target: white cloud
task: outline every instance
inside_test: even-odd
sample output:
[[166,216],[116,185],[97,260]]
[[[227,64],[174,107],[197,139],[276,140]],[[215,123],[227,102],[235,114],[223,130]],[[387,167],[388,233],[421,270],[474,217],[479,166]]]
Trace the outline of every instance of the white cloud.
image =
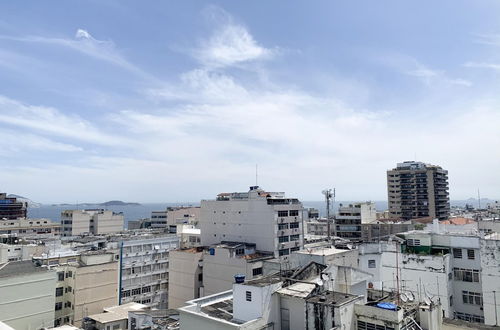
[[456,85],[468,87],[472,86],[471,82],[467,80],[459,78],[452,78],[448,76],[444,71],[436,70],[431,69],[417,62],[416,64],[417,68],[405,72],[407,74],[418,78],[427,85],[438,84]]
[[466,67],[472,68],[476,68],[491,69],[496,71],[500,71],[500,64],[495,63],[479,62],[468,62],[463,65]]
[[487,45],[496,46],[500,46],[500,34],[479,34],[475,36],[477,37],[475,41],[478,43]]
[[61,112],[54,108],[39,106],[28,105],[0,95],[0,123],[15,127],[27,129],[57,137],[62,137],[102,145],[122,145],[127,143],[127,139],[103,133],[91,123],[75,115],[68,115]]
[[193,56],[203,64],[210,67],[220,67],[231,66],[253,61],[264,60],[272,58],[276,53],[276,51],[262,46],[255,40],[246,27],[241,24],[234,22],[234,20],[228,13],[217,7],[211,6],[206,11],[211,18],[215,20],[218,26],[210,37],[206,40],[202,41],[199,48],[193,51]]

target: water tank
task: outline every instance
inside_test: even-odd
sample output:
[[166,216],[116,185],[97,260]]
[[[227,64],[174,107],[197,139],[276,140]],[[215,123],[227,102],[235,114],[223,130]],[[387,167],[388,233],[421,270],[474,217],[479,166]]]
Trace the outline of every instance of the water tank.
[[379,309],[380,308],[388,310],[392,310],[396,311],[398,306],[392,303],[385,302],[381,302],[376,305]]
[[214,248],[210,248],[209,250],[209,254],[211,255],[215,255],[215,249]]
[[235,283],[240,284],[240,283],[244,283],[245,279],[245,275],[243,274],[236,274],[235,276],[234,274]]

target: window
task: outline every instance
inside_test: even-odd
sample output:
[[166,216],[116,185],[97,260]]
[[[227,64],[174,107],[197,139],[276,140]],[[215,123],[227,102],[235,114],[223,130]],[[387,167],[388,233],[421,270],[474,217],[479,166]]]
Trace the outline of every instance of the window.
[[122,292],[122,297],[130,297],[131,293],[131,291],[129,290],[125,290],[123,291]]
[[201,282],[203,281],[203,273],[199,273],[201,274],[198,274],[198,281]]
[[294,247],[290,249],[290,253],[291,252],[299,251],[300,249],[300,247]]
[[289,216],[297,216],[299,215],[299,211],[297,210],[290,210],[289,212]]
[[454,248],[453,251],[453,257],[456,258],[460,258],[461,260],[462,256],[462,249]]
[[293,222],[289,224],[289,228],[292,229],[299,228],[299,222]]
[[410,246],[419,246],[421,245],[421,241],[418,239],[408,239],[407,241],[407,245]]
[[246,301],[247,301],[251,302],[252,300],[252,295],[251,291],[246,291]]
[[[66,271],[66,276],[64,277],[68,278],[71,278],[72,276],[72,271],[68,271],[67,273]],[[69,258],[68,261],[69,262],[70,262]]]
[[281,236],[278,238],[280,243],[289,242],[289,236]]
[[299,234],[294,234],[296,235],[290,235],[290,241],[298,241],[300,237]]
[[449,298],[450,306],[453,306],[453,297],[452,294]]
[[65,303],[65,307],[66,307],[70,308],[72,304],[70,303],[72,302],[68,301]]
[[385,325],[380,325],[372,323],[360,321],[358,321],[357,324],[357,329],[360,330],[394,330],[394,327],[390,327]]
[[55,293],[56,297],[62,296],[63,294],[63,288],[61,287],[58,288],[57,287]]
[[288,215],[288,211],[278,211],[278,217],[287,217]]
[[255,276],[262,275],[262,267],[258,268],[254,268],[252,271],[252,275]]
[[279,256],[289,255],[289,249],[282,249],[280,250],[279,251]]
[[472,249],[467,249],[467,255],[468,259],[473,260],[475,259],[475,251]]
[[286,223],[284,224],[278,224],[278,229],[280,230],[284,230],[288,229],[288,224]]
[[131,294],[133,295],[137,295],[141,293],[141,288],[134,288],[136,289],[132,289]]
[[147,293],[151,292],[151,288],[150,286],[146,286],[142,288],[142,293]]
[[236,251],[236,255],[244,255],[245,251],[244,248],[237,248]]
[[482,295],[483,294],[474,292],[466,291],[462,291],[463,303],[465,304],[469,304],[482,306],[483,302],[482,301]]
[[69,323],[70,322],[70,318],[68,317],[64,317],[64,323]]
[[62,302],[57,302],[55,305],[55,310],[57,311],[62,309]]
[[454,279],[458,281],[471,282],[478,282],[480,281],[479,270],[469,269],[455,268],[453,269],[454,275]]
[[376,260],[368,260],[368,268],[376,268]]
[[464,320],[469,322],[484,323],[484,317],[482,316],[470,314],[463,313],[459,312],[455,312],[454,314],[456,319]]
[[[120,329],[120,324],[116,324],[112,326],[114,327],[111,329],[116,330]],[[144,300],[143,303],[145,303]]]
[[64,281],[64,272],[59,272],[57,273],[58,279],[58,281]]

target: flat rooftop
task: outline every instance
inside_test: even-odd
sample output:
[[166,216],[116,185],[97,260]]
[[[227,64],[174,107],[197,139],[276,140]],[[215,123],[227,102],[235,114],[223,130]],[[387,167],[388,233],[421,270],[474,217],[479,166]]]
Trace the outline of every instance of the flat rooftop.
[[30,260],[26,261],[22,261],[8,262],[0,265],[0,278],[5,277],[17,276],[34,273],[39,273],[48,271],[47,267],[38,267]]
[[345,253],[353,250],[340,249],[332,247],[316,247],[311,248],[297,251],[293,252],[297,254],[313,255],[322,256],[326,256]]
[[332,291],[316,295],[306,300],[309,303],[321,304],[328,305],[334,305],[338,306],[343,304],[360,298],[360,296]]
[[245,285],[261,287],[267,286],[269,285],[278,283],[283,281],[279,276],[278,274],[272,274],[274,275],[265,276],[255,279],[250,280],[243,283],[241,284]]

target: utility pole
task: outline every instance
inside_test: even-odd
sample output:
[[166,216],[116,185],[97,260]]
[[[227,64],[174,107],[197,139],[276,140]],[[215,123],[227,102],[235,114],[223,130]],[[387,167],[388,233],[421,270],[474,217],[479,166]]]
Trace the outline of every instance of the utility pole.
[[493,290],[494,301],[495,315],[495,325],[498,326],[497,304],[496,299],[496,292],[497,291]]

